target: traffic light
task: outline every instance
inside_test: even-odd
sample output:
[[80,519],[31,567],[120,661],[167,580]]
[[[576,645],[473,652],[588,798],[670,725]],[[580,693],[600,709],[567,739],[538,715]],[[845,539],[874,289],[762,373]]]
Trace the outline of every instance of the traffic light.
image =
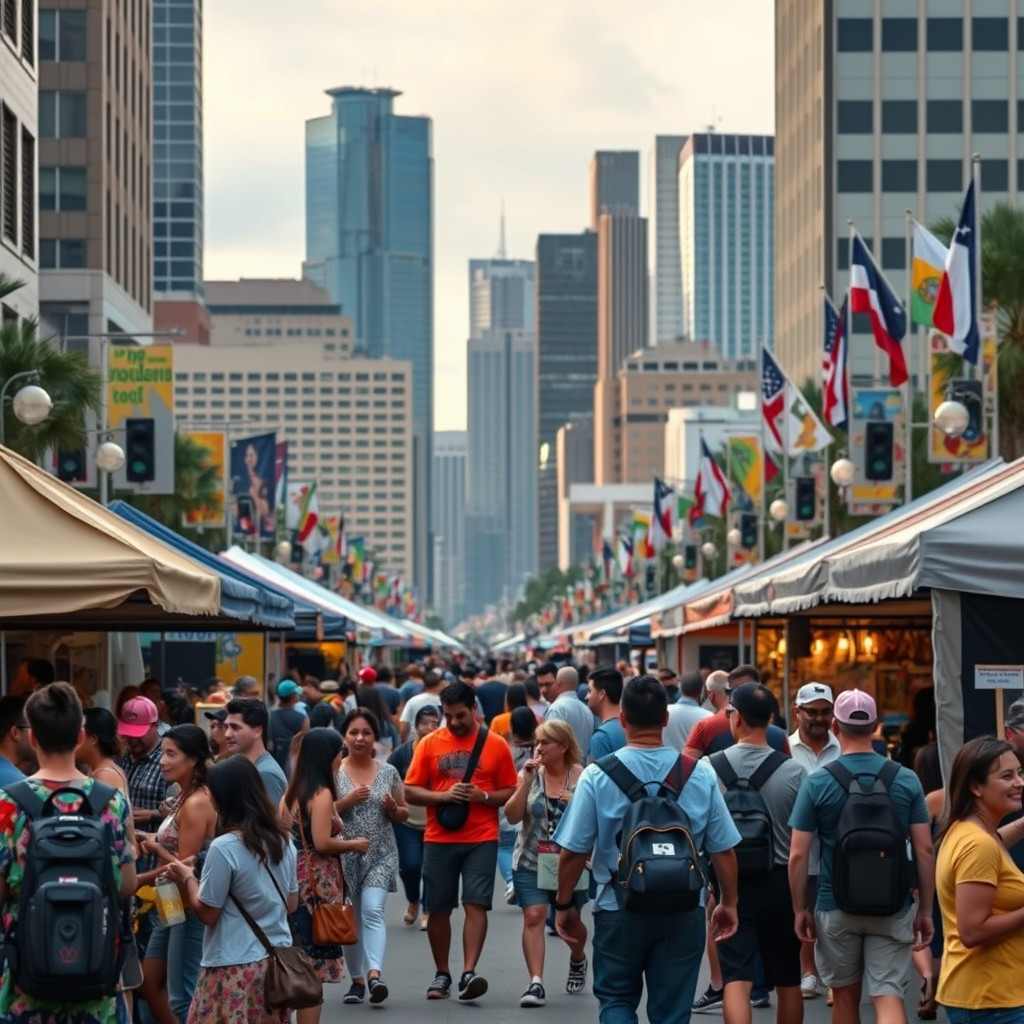
[[56,476],[63,482],[73,483],[86,481],[88,473],[86,453],[84,449],[77,449],[73,450],[58,448],[56,459]]
[[150,482],[155,479],[155,421],[151,418],[130,418],[125,421],[126,480],[133,483]]
[[656,589],[656,566],[652,563],[648,563],[645,568],[645,583],[647,593],[653,595]]
[[871,421],[866,424],[865,447],[865,478],[871,481],[890,481],[894,477],[894,435],[892,422],[882,421]]
[[795,522],[809,522],[814,520],[816,516],[816,493],[815,480],[811,477],[796,477],[795,482]]
[[740,517],[740,523],[741,547],[747,550],[751,550],[758,547],[758,519],[756,514],[752,513],[742,513]]
[[684,546],[684,569],[688,571],[696,570],[698,559],[698,549],[696,543],[687,542]]

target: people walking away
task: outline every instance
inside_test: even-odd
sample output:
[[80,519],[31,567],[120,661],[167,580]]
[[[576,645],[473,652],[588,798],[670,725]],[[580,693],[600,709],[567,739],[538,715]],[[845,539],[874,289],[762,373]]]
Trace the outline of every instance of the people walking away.
[[408,802],[427,807],[423,871],[429,903],[428,936],[437,973],[426,992],[429,999],[449,998],[452,981],[450,970],[451,913],[459,901],[460,880],[465,917],[463,932],[464,969],[457,988],[460,1001],[473,1001],[487,992],[487,980],[475,972],[487,933],[487,915],[492,903],[498,844],[498,809],[510,798],[518,779],[508,744],[479,725],[475,715],[476,693],[470,685],[458,681],[445,687],[440,696],[446,725],[420,740],[405,780]]
[[800,944],[795,933],[787,870],[790,841],[789,818],[806,771],[798,762],[769,747],[766,735],[776,704],[773,694],[760,683],[749,682],[732,689],[727,714],[735,744],[709,758],[724,791],[727,805],[742,839],[737,847],[739,928],[734,936],[717,944],[724,985],[723,1014],[726,1024],[751,1024],[751,995],[760,955],[764,984],[777,990],[777,1024],[800,1024],[804,1015],[801,993]]
[[622,675],[617,669],[608,666],[594,670],[589,674],[587,684],[588,689],[587,704],[591,712],[600,723],[591,736],[588,754],[590,761],[594,761],[625,746],[626,738],[620,719],[620,703],[623,685]]
[[371,685],[378,692],[391,718],[394,719],[402,702],[401,695],[394,685],[394,675],[390,667],[379,664],[376,668],[376,677],[373,683],[363,683],[363,685]]
[[302,690],[292,679],[284,679],[277,684],[276,693],[279,707],[269,712],[268,736],[270,752],[282,770],[287,776],[288,768],[288,759],[292,740],[296,734],[310,728],[309,717],[297,708]]
[[[582,756],[572,730],[566,722],[554,720],[538,724],[534,737],[534,754],[520,769],[518,785],[503,810],[510,823],[521,827],[513,856],[513,876],[516,898],[524,917],[522,943],[530,983],[519,1001],[522,1007],[545,1006],[546,996],[543,980],[545,953],[545,922],[549,906],[556,896],[558,854],[552,838],[582,772]],[[567,930],[571,932],[569,968],[566,990],[570,995],[583,992],[587,976],[586,929],[577,916]],[[572,898],[578,910],[587,899],[585,885],[582,891],[573,891]]]
[[381,976],[386,946],[385,905],[388,893],[397,891],[398,852],[393,825],[407,821],[408,814],[402,782],[394,766],[375,759],[375,747],[381,740],[380,720],[367,708],[359,707],[347,715],[342,725],[342,735],[347,752],[339,767],[336,777],[338,798],[335,804],[344,824],[346,839],[368,838],[368,850],[344,854],[343,860],[347,889],[357,917],[359,938],[349,951],[349,972],[352,983],[344,999],[346,1003],[362,1003],[368,991],[370,1002],[376,1004],[384,1001],[390,993]]
[[[929,820],[922,787],[914,773],[874,752],[871,741],[878,719],[875,701],[868,693],[855,689],[842,692],[835,700],[833,728],[841,748],[840,758],[810,773],[802,784],[789,822],[792,829],[789,876],[796,932],[802,942],[817,942],[816,961],[821,982],[832,989],[834,1024],[858,1022],[862,983],[866,985],[879,1021],[905,1022],[904,1000],[913,947],[924,948],[933,936],[932,909],[935,876]],[[821,865],[815,907],[807,905],[809,851],[815,834],[820,840]],[[911,894],[915,866],[918,897],[916,907]],[[882,862],[892,865],[887,872],[878,870]],[[865,830],[871,831],[871,841],[865,841]]]
[[[25,778],[24,769],[30,767],[35,760],[29,740],[24,708],[25,704],[25,697],[5,696],[0,699],[0,786],[19,781]],[[113,717],[109,711],[105,713]]]
[[[760,682],[760,676],[756,667],[744,665],[736,668],[727,674],[719,671],[710,673],[705,684],[708,696],[717,710],[711,718],[701,721],[694,725],[687,739],[685,752],[695,758],[709,755],[732,745],[733,739],[725,713],[728,706],[730,689],[747,682]],[[788,740],[785,731],[772,723],[767,731],[767,739],[770,746],[790,755]]]
[[[718,940],[728,939],[737,929],[737,872],[734,848],[740,840],[711,767],[684,757],[661,742],[668,709],[666,690],[656,678],[642,674],[625,683],[621,704],[627,746],[585,769],[553,837],[560,849],[556,906],[559,935],[571,940],[579,917],[573,893],[590,856],[598,888],[593,917],[593,989],[600,1005],[600,1019],[607,1024],[635,1024],[646,981],[648,1019],[664,1024],[688,1023],[704,950],[705,925],[701,856],[691,857],[693,850],[709,854],[721,891],[721,901],[712,918],[711,931]],[[666,875],[659,871],[654,894],[663,912],[627,908],[633,891],[617,880],[623,818],[644,812],[672,822],[673,852],[656,853],[671,858],[672,870]],[[618,763],[640,784],[632,799],[610,773]],[[694,874],[677,870],[686,856]],[[671,900],[662,893],[662,885],[670,886]],[[654,854],[650,840],[642,848]],[[664,910],[668,906],[693,908]]]
[[476,695],[483,712],[485,721],[489,726],[494,717],[503,711],[506,691],[508,684],[497,677],[497,667],[494,660],[490,659],[486,664],[482,679],[476,683]]
[[[344,838],[342,822],[334,807],[337,797],[336,776],[341,764],[343,749],[340,733],[330,728],[314,728],[300,734],[291,781],[281,805],[282,819],[290,828],[297,859],[298,905],[289,919],[294,939],[312,959],[321,983],[337,983],[342,979],[344,947],[337,945],[318,945],[313,938],[313,911],[318,904],[340,904],[346,896],[340,857],[348,853],[366,853],[370,844],[369,838]],[[297,1024],[319,1024],[321,1007],[297,1010]]]
[[670,706],[678,702],[680,698],[680,689],[678,676],[674,670],[666,667],[657,669],[656,676],[665,688]]
[[269,724],[269,717],[266,705],[262,701],[254,699],[233,699],[226,704],[227,716],[225,723],[225,743],[229,754],[240,753],[252,762],[264,784],[272,806],[278,807],[287,787],[287,778],[277,761],[267,750],[265,745]]
[[[428,907],[426,903],[422,878],[424,835],[427,821],[426,809],[420,806],[408,804],[408,816],[404,822],[394,822],[394,829],[398,852],[400,876],[408,906],[403,916],[403,923],[410,927],[415,925],[422,909],[421,930],[426,930]],[[436,730],[440,724],[440,709],[429,705],[420,708],[415,717],[413,738],[400,745],[388,758],[388,763],[395,768],[403,784],[417,744],[425,736]]]
[[[83,741],[83,711],[80,699],[68,683],[58,682],[39,688],[28,697],[24,708],[32,748],[40,766],[35,774],[0,791],[0,900],[4,917],[7,964],[0,992],[0,1018],[13,1024],[56,1022],[63,1024],[107,1024],[122,1019],[123,1007],[118,1007],[115,922],[122,919],[121,901],[129,899],[135,890],[134,851],[128,837],[131,811],[123,793],[77,771],[76,751]],[[43,827],[44,801],[67,818],[61,818],[65,848],[92,850],[106,845],[110,861],[92,854],[75,866],[79,884],[94,900],[103,921],[64,919],[75,915],[75,906],[58,907],[47,901],[45,882],[59,888],[47,873],[61,868],[51,847],[49,869],[36,847],[35,826]],[[69,927],[76,933],[87,928],[94,938],[89,975],[82,973],[77,980],[96,984],[101,994],[74,1000],[62,995],[76,979],[56,982],[63,974],[59,943],[44,931],[55,915],[57,928]],[[33,913],[24,917],[25,897],[33,899]],[[40,982],[46,992],[26,991]],[[96,838],[101,823],[103,840]],[[71,843],[72,829],[78,837]]]
[[289,832],[269,798],[257,768],[248,757],[235,755],[211,766],[208,781],[210,795],[218,816],[217,835],[207,851],[198,880],[193,865],[176,859],[167,870],[185,889],[191,910],[205,926],[201,969],[187,1024],[288,1024],[288,1011],[271,1009],[266,1003],[265,983],[269,954],[245,915],[256,924],[273,947],[292,945],[288,916],[298,905],[296,855]]
[[585,702],[581,701],[576,694],[580,676],[573,666],[564,666],[558,670],[553,684],[542,685],[542,693],[549,702],[545,715],[545,720],[562,720],[567,722],[573,730],[580,750],[584,752],[589,751],[590,742],[595,729],[594,715]]

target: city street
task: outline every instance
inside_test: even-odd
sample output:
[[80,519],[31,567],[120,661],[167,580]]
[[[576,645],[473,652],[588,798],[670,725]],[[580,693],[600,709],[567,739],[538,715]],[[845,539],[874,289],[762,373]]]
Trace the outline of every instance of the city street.
[[[558,1024],[581,1024],[596,1021],[598,1006],[591,992],[590,977],[585,993],[570,997],[564,989],[568,960],[568,949],[558,938],[548,937],[545,971],[547,1005],[540,1009],[519,1008],[519,998],[528,983],[520,943],[522,917],[518,908],[508,906],[501,898],[504,886],[496,885],[496,904],[490,916],[490,929],[478,973],[485,975],[491,988],[478,1004],[461,1005],[454,995],[448,1001],[427,1002],[424,993],[434,974],[425,932],[405,927],[400,920],[406,904],[401,893],[391,894],[388,903],[388,945],[383,976],[389,985],[390,997],[382,1007],[343,1005],[342,1000],[349,984],[347,976],[340,984],[327,986],[323,1019],[326,1023],[340,1015],[351,1020],[352,1015],[382,1013],[414,1015],[415,1019],[442,1022],[467,1019],[465,1015],[485,1014],[489,1024],[511,1021],[557,1019]],[[805,1024],[828,1024],[831,1014],[823,996],[805,1003]],[[453,915],[453,941],[452,972],[456,982],[461,969],[461,913]],[[753,1024],[775,1024],[775,1008],[753,1010]],[[722,1021],[721,1011],[693,1014],[694,1023]],[[916,983],[907,999],[908,1021],[916,1021]],[[865,1024],[874,1019],[869,1006],[861,1011]],[[707,974],[703,974],[698,992],[707,985]],[[640,1021],[648,1020],[641,1007]]]

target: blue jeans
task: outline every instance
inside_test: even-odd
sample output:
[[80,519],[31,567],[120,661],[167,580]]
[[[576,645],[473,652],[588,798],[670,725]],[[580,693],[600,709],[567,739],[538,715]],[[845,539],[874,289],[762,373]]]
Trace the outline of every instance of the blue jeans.
[[393,826],[398,850],[399,864],[399,873],[407,902],[421,904],[426,914],[425,900],[421,897],[424,833],[423,829],[416,829],[401,823],[395,823]]
[[502,878],[506,885],[513,880],[512,862],[514,849],[518,836],[518,831],[499,830],[498,851],[498,868]]
[[187,1019],[199,973],[203,946],[204,926],[194,914],[189,914],[183,923],[169,927],[158,923],[147,945],[145,956],[151,959],[163,959],[166,964],[166,984],[170,1007],[181,1022]]
[[645,977],[647,985],[647,1017],[659,1024],[688,1024],[705,946],[705,912],[702,906],[690,911],[671,914],[640,914],[623,911],[598,911],[594,913],[593,958],[593,990],[600,1003],[599,1018],[601,1024],[638,1024],[637,1010],[643,994]]
[[1014,1007],[970,1010],[944,1006],[945,1013],[950,1024],[1024,1024],[1024,1007]]
[[388,891],[382,888],[371,887],[349,893],[358,923],[359,941],[349,947],[345,957],[351,977],[365,979],[368,971],[373,970],[382,971],[386,946],[385,907]]

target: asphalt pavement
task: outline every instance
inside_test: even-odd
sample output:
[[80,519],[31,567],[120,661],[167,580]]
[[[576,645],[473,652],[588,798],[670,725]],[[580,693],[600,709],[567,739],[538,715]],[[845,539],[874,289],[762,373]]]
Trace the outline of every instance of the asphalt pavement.
[[[322,1017],[323,1024],[342,1019],[350,1021],[364,1015],[384,1015],[431,1022],[464,1021],[483,1015],[488,1023],[555,1020],[560,1024],[580,1024],[597,1021],[598,1005],[592,993],[590,975],[584,992],[573,997],[564,991],[568,962],[568,948],[559,938],[548,936],[545,970],[546,1007],[527,1010],[519,1007],[519,998],[529,983],[521,948],[521,910],[503,902],[504,886],[499,879],[496,884],[494,909],[489,916],[489,932],[478,971],[488,979],[490,991],[475,1004],[460,1004],[454,994],[449,1000],[427,1001],[424,994],[435,972],[425,932],[402,925],[405,902],[402,892],[390,895],[387,908],[388,943],[383,976],[391,992],[387,1001],[379,1006],[342,1004],[342,999],[349,986],[348,976],[339,984],[325,987],[325,1005]],[[830,1012],[823,994],[816,999],[805,1001],[805,1024],[829,1024]],[[453,913],[452,973],[456,983],[461,972],[461,911]],[[753,1024],[775,1024],[774,997],[772,1009],[753,1009]],[[916,1021],[917,982],[908,993],[907,1012],[911,1024]],[[693,1014],[693,1023],[722,1021],[721,1010]],[[869,1003],[862,1008],[862,1021],[867,1024],[875,1019]],[[706,969],[702,974],[698,993],[707,985]],[[584,914],[589,931],[591,927],[589,909]],[[640,1021],[648,1021],[641,1004]],[[940,1010],[939,1022],[945,1019]]]

